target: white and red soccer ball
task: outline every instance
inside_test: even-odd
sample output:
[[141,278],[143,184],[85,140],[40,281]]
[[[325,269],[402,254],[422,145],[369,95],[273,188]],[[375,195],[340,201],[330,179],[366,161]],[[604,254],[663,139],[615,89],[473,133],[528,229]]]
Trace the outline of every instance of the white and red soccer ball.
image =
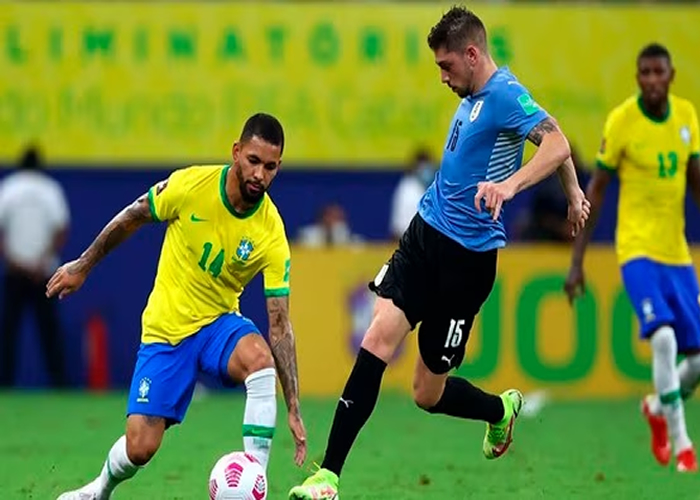
[[234,452],[221,457],[215,464],[211,472],[209,482],[209,500],[267,500],[267,480],[264,468],[253,455],[242,452]]

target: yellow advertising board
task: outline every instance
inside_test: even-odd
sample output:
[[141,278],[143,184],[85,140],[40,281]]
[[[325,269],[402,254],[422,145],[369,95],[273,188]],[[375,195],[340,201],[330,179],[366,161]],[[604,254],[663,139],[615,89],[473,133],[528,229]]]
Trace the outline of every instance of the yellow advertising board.
[[[638,340],[638,323],[623,289],[613,248],[592,248],[587,255],[587,294],[571,309],[562,289],[570,258],[569,247],[532,247],[514,246],[500,252],[498,280],[471,333],[466,359],[457,372],[485,388],[499,392],[512,386],[524,391],[547,390],[556,398],[598,398],[638,395],[651,388],[650,352],[647,344]],[[349,374],[363,334],[371,318],[374,297],[365,287],[392,252],[392,247],[379,246],[357,250],[345,249],[326,251],[295,248],[293,252],[292,283],[292,316],[298,344],[301,389],[307,395],[332,395],[340,393]],[[416,335],[412,334],[386,372],[383,388],[410,392],[417,349]]]
[[[287,130],[287,161],[293,164],[401,165],[418,145],[426,144],[438,155],[445,140],[447,125],[458,101],[439,81],[439,74],[425,41],[427,33],[446,7],[438,3],[154,2],[13,2],[3,2],[0,32],[0,163],[14,160],[27,141],[39,140],[51,161],[82,164],[173,164],[226,159],[245,118],[260,110],[278,115]],[[695,59],[700,42],[700,9],[693,7],[577,5],[476,5],[475,10],[487,23],[492,53],[499,64],[507,64],[532,91],[536,99],[556,117],[587,158],[593,157],[606,111],[635,91],[634,57],[642,45],[654,40],[668,44],[679,72],[675,91],[700,104],[700,66]]]

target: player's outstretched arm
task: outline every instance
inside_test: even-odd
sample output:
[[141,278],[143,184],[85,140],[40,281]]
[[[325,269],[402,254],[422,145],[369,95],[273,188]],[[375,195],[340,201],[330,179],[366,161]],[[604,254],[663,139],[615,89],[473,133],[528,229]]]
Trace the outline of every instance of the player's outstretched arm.
[[144,194],[116,215],[102,230],[96,238],[78,259],[67,263],[58,268],[47,284],[46,296],[51,297],[57,295],[61,298],[79,289],[82,285],[88,274],[97,263],[144,224],[153,220],[148,200],[148,195]]
[[306,453],[306,432],[300,415],[299,386],[295,339],[289,315],[289,296],[273,296],[267,298],[267,307],[269,319],[269,334],[271,349],[276,365],[277,372],[283,392],[288,411],[289,425],[296,444],[295,462],[300,465],[304,462]]
[[586,196],[590,203],[590,213],[587,224],[574,240],[571,265],[568,276],[565,283],[565,290],[569,299],[570,303],[578,296],[584,292],[584,283],[583,265],[585,250],[596,225],[600,210],[603,204],[606,190],[612,176],[610,172],[601,168],[597,168],[588,184],[586,192]]

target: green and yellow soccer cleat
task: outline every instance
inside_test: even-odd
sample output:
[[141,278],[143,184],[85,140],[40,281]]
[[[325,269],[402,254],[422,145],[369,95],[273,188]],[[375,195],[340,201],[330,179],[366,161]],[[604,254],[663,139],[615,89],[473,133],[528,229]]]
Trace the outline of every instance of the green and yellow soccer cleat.
[[305,480],[302,484],[291,489],[289,495],[289,500],[338,500],[338,487],[339,479],[336,474],[327,469],[321,468],[317,472]]
[[513,429],[515,421],[523,405],[524,399],[522,394],[517,389],[510,389],[500,395],[504,406],[504,417],[499,423],[493,424],[487,423],[487,427],[485,437],[483,443],[483,453],[487,459],[494,459],[500,457],[508,450],[513,438]]

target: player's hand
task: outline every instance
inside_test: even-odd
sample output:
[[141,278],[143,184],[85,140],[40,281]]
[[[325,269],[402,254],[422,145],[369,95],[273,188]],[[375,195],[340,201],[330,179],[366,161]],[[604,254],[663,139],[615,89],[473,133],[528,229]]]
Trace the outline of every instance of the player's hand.
[[290,412],[288,416],[288,423],[295,442],[295,455],[294,459],[296,466],[302,466],[306,458],[307,451],[306,432],[301,416],[298,412]]
[[78,259],[67,263],[58,268],[48,282],[46,288],[46,296],[50,298],[57,295],[60,300],[66,296],[78,290],[84,282],[87,276],[87,271],[82,262]]
[[573,265],[570,269],[565,282],[564,289],[567,295],[570,304],[573,304],[574,300],[585,292],[585,283],[584,274],[582,266],[577,265]]
[[585,196],[585,194],[580,189],[576,196],[569,200],[567,219],[571,226],[572,231],[571,234],[575,237],[584,227],[590,215],[591,207],[590,201]]
[[477,192],[475,196],[474,201],[477,212],[481,212],[481,202],[483,198],[486,209],[492,214],[493,220],[497,220],[500,215],[503,204],[511,199],[515,196],[515,189],[506,181],[497,183],[491,182],[481,182],[477,184]]

